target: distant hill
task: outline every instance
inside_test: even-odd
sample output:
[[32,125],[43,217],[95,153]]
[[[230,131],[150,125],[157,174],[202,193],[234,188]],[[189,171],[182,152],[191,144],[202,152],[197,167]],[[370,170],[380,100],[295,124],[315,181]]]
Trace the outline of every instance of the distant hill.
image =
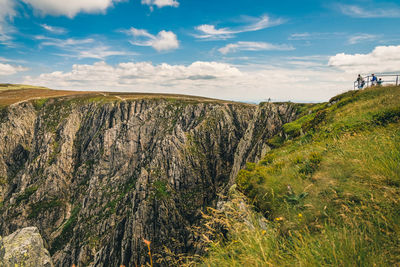
[[0,107],[9,105],[20,102],[42,99],[42,100],[50,98],[61,97],[72,97],[86,99],[94,98],[110,101],[117,101],[126,100],[159,98],[188,100],[199,101],[219,101],[228,103],[232,101],[223,101],[221,100],[203,97],[187,95],[175,94],[140,93],[116,92],[86,91],[59,90],[55,90],[44,87],[16,84],[0,84]]

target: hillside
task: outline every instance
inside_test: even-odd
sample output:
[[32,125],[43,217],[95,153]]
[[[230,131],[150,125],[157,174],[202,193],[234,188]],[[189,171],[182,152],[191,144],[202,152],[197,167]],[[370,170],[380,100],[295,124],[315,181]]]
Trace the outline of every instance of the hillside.
[[[397,266],[400,262],[400,87],[375,87],[359,91],[350,91],[332,98],[329,102],[304,107],[302,114],[297,120],[283,125],[283,131],[266,141],[273,149],[266,153],[258,163],[248,163],[236,178],[237,186],[232,188],[230,198],[224,208],[216,210],[211,209],[205,217],[209,230],[206,234],[209,245],[208,255],[193,262],[205,266]],[[251,206],[257,211],[253,213]]]
[[6,236],[24,227],[37,227],[56,266],[109,266],[150,264],[145,238],[150,241],[155,266],[204,266],[392,266],[400,263],[400,87],[378,87],[344,93],[320,104],[270,103],[252,105],[191,96],[126,93],[60,91],[23,85],[1,85],[0,98],[0,236]]
[[209,207],[217,208],[221,193],[234,182],[234,178],[247,161],[257,161],[268,148],[266,141],[282,129],[282,125],[295,119],[302,106],[289,103],[252,105],[190,96],[61,91],[17,85],[2,85],[8,89],[0,90],[0,236],[7,236],[20,229],[28,227],[37,227],[51,256],[55,266],[117,266],[121,265],[132,266],[150,263],[144,238],[152,242],[153,259],[156,265],[170,266],[179,255],[201,253],[204,248],[196,232],[202,221],[202,213]]

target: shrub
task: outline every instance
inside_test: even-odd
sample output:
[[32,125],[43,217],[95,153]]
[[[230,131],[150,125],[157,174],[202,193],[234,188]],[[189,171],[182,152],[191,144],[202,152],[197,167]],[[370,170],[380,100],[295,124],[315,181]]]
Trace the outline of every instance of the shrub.
[[247,161],[245,169],[248,171],[253,171],[255,169],[256,165],[256,163],[248,162]]
[[313,120],[316,114],[314,113],[312,113],[304,116],[293,122],[284,124],[283,126],[283,130],[285,134],[287,134],[290,138],[294,138],[302,134],[304,125],[308,123],[309,121]]
[[302,130],[305,132],[310,131],[308,130],[313,130],[326,119],[327,115],[327,111],[325,110],[320,110],[315,114],[314,118],[309,121],[305,122],[302,126]]
[[385,125],[389,123],[394,123],[399,121],[400,117],[400,107],[396,107],[381,111],[380,111],[374,114],[373,117],[373,122],[378,125]]
[[16,203],[17,205],[21,202],[25,200],[29,199],[30,196],[37,191],[38,187],[39,186],[32,186],[27,188],[26,187],[25,191],[16,198]]
[[37,217],[40,213],[46,210],[49,210],[60,207],[63,205],[61,201],[59,200],[54,199],[52,200],[46,200],[38,202],[32,205],[31,206],[31,211],[29,215],[28,214],[28,219],[32,219]]
[[32,103],[35,109],[35,110],[39,111],[45,104],[48,100],[48,98],[42,98],[40,99],[34,100]]
[[70,218],[66,221],[63,227],[61,234],[55,238],[51,245],[50,254],[52,255],[57,251],[61,249],[72,237],[73,231],[73,229],[77,222],[79,213],[81,206],[79,205],[72,210]]
[[311,153],[309,157],[304,163],[302,167],[300,168],[299,173],[305,174],[306,175],[310,175],[314,173],[318,168],[322,159],[322,158],[321,154],[314,152],[312,153]]
[[284,137],[279,135],[276,135],[274,136],[267,141],[267,144],[273,148],[275,148],[279,147],[284,143],[285,139]]
[[155,199],[160,200],[168,198],[170,195],[170,193],[168,189],[168,185],[167,181],[162,180],[158,180],[153,183],[153,185],[154,195]]
[[262,160],[260,160],[259,164],[266,166],[272,163],[273,163],[275,156],[275,155],[271,153],[267,153],[269,154],[266,154]]

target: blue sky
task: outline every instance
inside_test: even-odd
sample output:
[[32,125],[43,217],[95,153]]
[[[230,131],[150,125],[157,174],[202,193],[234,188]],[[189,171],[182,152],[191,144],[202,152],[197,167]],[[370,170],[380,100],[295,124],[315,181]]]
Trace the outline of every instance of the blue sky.
[[336,94],[351,88],[356,74],[400,72],[400,3],[396,1],[359,0],[349,1],[276,1],[254,0],[241,1],[149,0],[0,0],[0,82],[23,83],[46,86],[57,89],[181,93],[245,101],[261,101],[266,99],[300,101],[323,101]]

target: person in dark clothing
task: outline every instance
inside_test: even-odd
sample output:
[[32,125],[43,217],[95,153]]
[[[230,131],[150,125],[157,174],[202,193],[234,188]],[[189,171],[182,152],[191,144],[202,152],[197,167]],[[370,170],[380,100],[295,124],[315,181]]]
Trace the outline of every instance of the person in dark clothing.
[[358,89],[362,89],[364,87],[365,83],[365,82],[361,75],[359,73],[357,80],[358,85]]

